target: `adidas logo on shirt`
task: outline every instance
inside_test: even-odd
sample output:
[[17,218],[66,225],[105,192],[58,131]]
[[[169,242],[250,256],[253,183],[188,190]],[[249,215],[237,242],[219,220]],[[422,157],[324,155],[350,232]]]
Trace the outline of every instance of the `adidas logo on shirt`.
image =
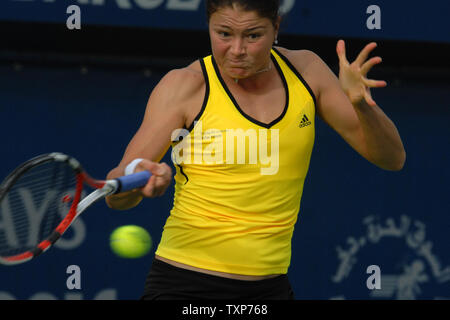
[[299,125],[300,128],[302,128],[312,124],[311,121],[309,121],[308,117],[305,115],[307,114],[305,114],[302,119]]

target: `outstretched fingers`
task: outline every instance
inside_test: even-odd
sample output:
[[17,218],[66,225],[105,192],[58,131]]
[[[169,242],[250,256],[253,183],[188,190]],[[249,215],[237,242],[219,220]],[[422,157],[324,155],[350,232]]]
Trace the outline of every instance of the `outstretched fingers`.
[[337,45],[336,49],[340,64],[343,65],[349,65],[349,63],[346,56],[346,51],[345,44],[344,40],[339,40],[337,44]]
[[378,80],[368,79],[364,78],[363,80],[365,85],[370,88],[380,88],[385,87],[387,86],[387,82],[382,80]]
[[369,55],[377,46],[378,45],[374,42],[370,42],[372,43],[367,44],[364,48],[359,54],[355,61],[355,63],[359,66],[363,66]]
[[361,74],[364,76],[366,76],[371,69],[376,65],[382,62],[382,58],[380,57],[374,57],[370,59],[361,66]]
[[376,102],[373,99],[371,95],[370,90],[366,90],[365,99],[369,106],[373,107],[376,106]]

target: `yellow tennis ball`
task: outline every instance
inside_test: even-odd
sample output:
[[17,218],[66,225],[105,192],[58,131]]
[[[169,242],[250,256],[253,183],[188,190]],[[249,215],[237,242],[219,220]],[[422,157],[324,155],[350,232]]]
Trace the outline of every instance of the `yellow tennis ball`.
[[138,258],[143,256],[147,254],[150,250],[152,246],[152,240],[150,234],[143,228],[139,226],[133,225],[126,225],[117,228],[111,233],[110,238],[110,246],[113,252],[117,255],[123,258]]

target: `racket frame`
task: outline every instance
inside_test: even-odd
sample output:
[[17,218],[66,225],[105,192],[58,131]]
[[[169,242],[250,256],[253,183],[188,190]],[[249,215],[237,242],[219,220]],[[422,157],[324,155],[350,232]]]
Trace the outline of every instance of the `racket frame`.
[[[129,177],[122,177],[117,179],[107,180],[96,180],[89,176],[83,169],[81,165],[75,158],[59,152],[55,152],[38,156],[27,161],[15,169],[3,182],[0,186],[0,202],[9,190],[20,177],[26,172],[34,167],[49,161],[66,162],[74,171],[76,179],[76,190],[69,211],[52,233],[44,240],[39,243],[35,248],[13,256],[5,257],[0,257],[0,264],[7,265],[17,265],[28,261],[38,256],[49,249],[65,232],[75,220],[80,215],[91,205],[107,196],[117,193],[123,192],[145,185],[143,178],[148,177],[145,181],[149,179],[151,175],[148,171],[134,174],[134,176],[141,175],[140,182],[127,183]],[[82,189],[85,184],[97,190],[95,190],[81,200]],[[123,191],[121,190],[124,183],[126,185]]]

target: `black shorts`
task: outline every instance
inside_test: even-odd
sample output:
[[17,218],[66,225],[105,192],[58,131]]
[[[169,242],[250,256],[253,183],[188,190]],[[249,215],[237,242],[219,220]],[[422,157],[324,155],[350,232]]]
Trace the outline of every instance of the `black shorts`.
[[146,280],[144,293],[141,299],[144,300],[294,300],[294,294],[288,279],[287,275],[281,275],[274,278],[252,281],[230,279],[175,267],[157,259],[154,259],[150,270]]

